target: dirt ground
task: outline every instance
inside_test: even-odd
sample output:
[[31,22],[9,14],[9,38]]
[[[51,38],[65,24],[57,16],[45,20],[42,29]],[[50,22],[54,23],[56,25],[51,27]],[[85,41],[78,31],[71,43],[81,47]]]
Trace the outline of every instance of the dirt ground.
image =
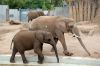
[[[98,26],[95,24],[91,24],[87,22],[80,22],[82,23],[78,24],[78,27],[80,31],[81,37],[84,43],[88,50],[91,54],[91,56],[88,56],[88,55],[81,46],[77,39],[72,37],[73,36],[69,33],[66,33],[65,35],[67,47],[68,47],[68,51],[74,53],[74,55],[72,56],[86,57],[100,58],[100,34]],[[14,35],[19,31],[23,29],[23,25],[10,25],[7,23],[0,23],[0,54],[11,54],[12,50],[10,50],[11,41]],[[50,52],[51,48],[52,47],[48,44],[44,44],[43,46],[44,46],[43,50],[43,54],[46,55],[55,55],[54,52]],[[59,55],[64,56],[62,46],[60,42],[58,40],[57,47],[57,48]],[[34,54],[34,52],[32,49],[31,51],[27,51],[26,54],[32,54],[30,55]]]

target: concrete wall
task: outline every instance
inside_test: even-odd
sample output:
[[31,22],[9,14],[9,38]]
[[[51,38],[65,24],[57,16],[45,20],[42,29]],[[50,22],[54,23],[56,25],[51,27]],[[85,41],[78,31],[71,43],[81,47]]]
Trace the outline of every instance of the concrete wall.
[[[10,9],[9,10],[8,5],[0,5],[0,12],[1,10],[0,15],[0,21],[13,20],[18,20],[22,22],[27,22],[28,20],[28,19],[27,15],[30,10],[28,9],[18,9],[20,10],[16,9]],[[57,16],[69,16],[68,6],[67,8],[67,6],[62,6],[64,7],[55,7],[55,9],[50,12],[50,15]],[[33,11],[37,11],[41,9],[36,9],[37,10],[31,10]],[[47,12],[44,13],[47,14]],[[43,10],[41,10],[41,11],[42,11]]]
[[18,9],[9,9],[9,16],[10,20],[19,20],[19,13]]
[[5,21],[7,20],[8,12],[7,13],[8,10],[6,9],[9,9],[8,5],[0,5],[0,22]]
[[50,15],[57,16],[64,16],[68,17],[69,15],[69,11],[68,6],[64,6],[66,7],[55,7],[55,9],[50,11]]
[[28,22],[28,18],[27,15],[29,11],[29,9],[22,9],[18,10],[20,11],[20,18],[19,16],[20,20],[20,21],[24,22]]

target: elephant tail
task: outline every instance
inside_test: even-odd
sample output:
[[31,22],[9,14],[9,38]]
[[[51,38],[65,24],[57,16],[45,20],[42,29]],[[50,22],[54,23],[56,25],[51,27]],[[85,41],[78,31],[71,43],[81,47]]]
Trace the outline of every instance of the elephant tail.
[[11,51],[12,47],[13,40],[11,42],[10,49]]
[[13,43],[16,36],[15,34],[14,37],[12,39],[10,47],[10,51],[12,48],[12,43]]
[[14,42],[14,37],[17,35],[15,35],[12,40],[11,42],[10,49],[11,51],[12,47],[12,43]]

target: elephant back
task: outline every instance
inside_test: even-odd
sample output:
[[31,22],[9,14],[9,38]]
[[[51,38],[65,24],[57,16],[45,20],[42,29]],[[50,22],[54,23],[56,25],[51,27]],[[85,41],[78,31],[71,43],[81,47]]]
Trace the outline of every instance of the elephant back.
[[30,11],[27,16],[28,16],[28,22],[31,21],[36,18],[40,16],[44,16],[44,13],[41,11]]

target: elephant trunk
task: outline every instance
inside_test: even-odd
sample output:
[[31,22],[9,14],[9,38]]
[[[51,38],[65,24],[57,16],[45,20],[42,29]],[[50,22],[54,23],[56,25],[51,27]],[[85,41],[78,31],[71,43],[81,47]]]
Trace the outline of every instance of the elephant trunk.
[[81,39],[82,38],[77,37],[77,38],[79,41],[81,45],[88,54],[90,57],[90,54],[88,50],[86,48]]
[[81,45],[88,54],[90,57],[90,54],[88,50],[87,50],[80,37],[80,35],[77,27],[75,25],[72,30],[72,32],[74,35],[74,37],[76,37],[80,43]]
[[54,51],[55,49],[55,54],[57,59],[57,63],[59,63],[59,59],[57,50],[56,45],[53,45]]

